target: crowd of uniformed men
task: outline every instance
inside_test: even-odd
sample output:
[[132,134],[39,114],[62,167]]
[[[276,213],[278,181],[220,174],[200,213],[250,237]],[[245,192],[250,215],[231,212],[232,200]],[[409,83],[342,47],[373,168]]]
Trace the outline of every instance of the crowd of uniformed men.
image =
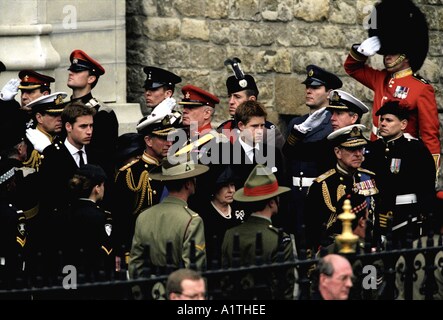
[[[362,240],[370,233],[374,246],[382,245],[388,232],[393,232],[394,243],[404,245],[407,230],[417,237],[421,235],[423,223],[431,214],[438,215],[435,185],[438,157],[433,158],[435,139],[434,116],[435,99],[431,85],[413,73],[416,60],[413,52],[397,48],[384,51],[385,65],[382,75],[391,79],[380,88],[370,83],[378,77],[377,71],[365,64],[367,57],[381,49],[377,39],[371,38],[353,47],[344,65],[348,73],[383,96],[382,104],[374,100],[373,117],[376,127],[371,142],[364,135],[366,129],[359,121],[370,109],[352,94],[342,90],[342,81],[334,74],[314,65],[306,66],[306,104],[311,112],[294,118],[289,124],[287,137],[283,137],[278,128],[267,120],[267,109],[258,100],[259,90],[254,78],[241,70],[239,58],[225,60],[235,73],[226,80],[230,118],[215,129],[210,121],[221,100],[215,95],[191,84],[182,87],[182,97],[178,102],[173,98],[175,86],[183,80],[172,72],[153,66],[145,67],[145,101],[152,112],[138,121],[137,131],[118,136],[118,122],[114,111],[92,95],[93,89],[105,71],[100,63],[81,50],[74,50],[70,56],[67,84],[73,93],[51,92],[50,86],[56,79],[32,70],[22,70],[2,88],[0,99],[0,202],[0,263],[3,285],[13,285],[7,281],[24,272],[30,276],[58,273],[63,265],[72,264],[93,272],[107,265],[117,269],[128,267],[130,277],[135,278],[167,265],[167,255],[171,254],[173,267],[191,267],[192,255],[199,270],[232,265],[234,247],[239,246],[241,264],[254,264],[256,239],[261,238],[264,261],[275,261],[277,251],[283,247],[284,259],[293,260],[301,246],[316,253],[320,247],[333,245],[335,235],[341,232],[341,225],[337,218],[345,199],[351,200],[352,211],[357,215],[352,229]],[[19,89],[21,93],[20,103],[14,99]],[[420,106],[423,94],[429,102]]]

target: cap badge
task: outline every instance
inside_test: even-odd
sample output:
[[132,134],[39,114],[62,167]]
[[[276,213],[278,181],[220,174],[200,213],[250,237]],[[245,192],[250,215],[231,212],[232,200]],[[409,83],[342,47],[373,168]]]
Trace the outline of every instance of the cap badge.
[[329,99],[332,101],[336,102],[340,101],[340,97],[341,98],[338,92],[336,91],[334,91],[331,98]]
[[26,231],[25,229],[25,225],[24,223],[20,223],[18,226],[18,230],[22,236],[23,235],[24,235]]
[[54,105],[59,105],[63,103],[63,98],[61,94],[57,95],[57,96],[54,102],[56,104]]
[[186,99],[190,99],[191,95],[189,91],[187,93],[186,91],[185,98]]
[[350,133],[350,137],[360,137],[360,132],[358,128],[359,127],[353,127]]
[[29,78],[29,77],[27,74],[23,79],[24,82],[28,82]]
[[78,59],[76,58],[74,58],[72,62],[73,64],[77,64],[78,63]]
[[105,224],[105,231],[108,236],[110,236],[112,232],[112,225],[110,224]]
[[247,87],[247,80],[243,79],[239,81],[239,85],[243,88]]
[[314,74],[314,70],[312,69],[310,69],[308,73],[308,77],[312,77]]
[[148,74],[148,80],[151,80],[151,75],[152,75],[150,71]]

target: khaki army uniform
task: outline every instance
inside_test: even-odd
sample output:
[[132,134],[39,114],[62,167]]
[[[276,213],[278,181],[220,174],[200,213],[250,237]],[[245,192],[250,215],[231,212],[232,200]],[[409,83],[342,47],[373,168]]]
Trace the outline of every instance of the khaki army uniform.
[[[129,273],[131,278],[135,278],[141,276],[148,276],[143,271],[144,268],[166,267],[167,263],[167,243],[172,242],[172,268],[178,268],[183,267],[190,268],[191,264],[191,240],[195,241],[196,268],[203,271],[206,267],[206,254],[203,219],[196,213],[189,209],[186,202],[178,198],[172,196],[168,196],[160,203],[142,212],[139,216],[136,222],[135,231],[132,244],[129,266]],[[150,253],[149,257],[146,257],[146,252]]]
[[[284,261],[294,261],[293,246],[290,236],[284,232],[280,244],[278,236],[279,232],[277,228],[272,226],[272,222],[265,218],[253,214],[242,224],[227,230],[225,234],[222,246],[222,265],[225,267],[231,267],[233,263],[234,235],[238,233],[240,240],[240,265],[245,266],[250,265],[254,265],[256,261],[256,237],[257,233],[262,233],[263,253],[262,258],[265,263],[271,263],[276,262],[277,254],[280,246],[283,246]],[[294,281],[294,271],[291,267],[287,272],[287,279],[291,279],[284,288],[284,292],[277,292],[277,287],[274,287],[273,279],[275,278],[275,275],[271,275],[269,284],[272,288],[272,298],[278,298],[293,299]]]

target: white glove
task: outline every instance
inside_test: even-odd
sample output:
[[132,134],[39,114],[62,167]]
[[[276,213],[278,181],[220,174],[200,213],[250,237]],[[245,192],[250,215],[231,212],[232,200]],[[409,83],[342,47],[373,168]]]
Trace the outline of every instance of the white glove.
[[47,136],[37,129],[28,128],[26,131],[26,136],[28,139],[33,145],[35,150],[36,150],[41,154],[46,147],[51,144],[51,142]]
[[0,99],[4,101],[8,101],[13,100],[15,96],[18,92],[18,87],[20,83],[20,80],[18,79],[10,79],[4,86],[1,90],[0,95]]
[[294,125],[294,129],[304,134],[305,134],[309,131],[310,131],[314,128],[318,127],[324,120],[325,119],[329,112],[326,108],[327,107],[322,107],[324,108],[319,109],[314,112],[302,123],[298,125]]
[[165,99],[154,108],[151,114],[160,115],[158,114],[163,114],[165,115],[171,113],[176,104],[176,100],[174,98],[170,97]]
[[377,36],[373,36],[363,41],[357,49],[358,52],[368,57],[373,56],[379,50],[381,46],[379,38]]
[[[150,115],[148,115],[144,121],[138,124],[136,128],[138,130],[145,127],[147,122],[150,124],[161,120],[165,118],[168,114],[172,114],[173,109],[176,104],[176,100],[174,98],[170,97],[164,100],[153,109]],[[173,119],[175,120],[173,121],[177,120],[181,121],[181,116],[180,119]],[[174,117],[175,115],[176,114],[171,115]]]

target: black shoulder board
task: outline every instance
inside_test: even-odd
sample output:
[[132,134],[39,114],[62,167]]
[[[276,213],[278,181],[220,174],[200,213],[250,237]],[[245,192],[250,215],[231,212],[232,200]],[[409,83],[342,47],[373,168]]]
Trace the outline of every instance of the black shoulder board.
[[415,73],[414,72],[413,76],[415,79],[425,84],[429,84],[429,82],[425,79],[419,75]]

